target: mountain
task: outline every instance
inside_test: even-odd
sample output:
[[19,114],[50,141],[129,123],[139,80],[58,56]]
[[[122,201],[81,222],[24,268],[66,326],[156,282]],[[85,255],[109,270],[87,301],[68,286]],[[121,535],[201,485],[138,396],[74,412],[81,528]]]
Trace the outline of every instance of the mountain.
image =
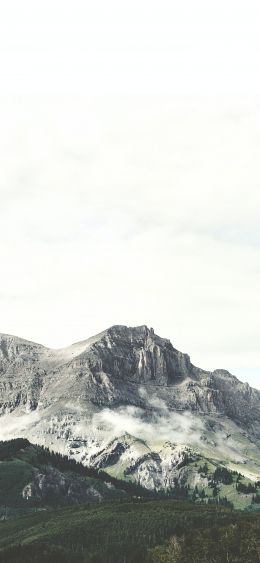
[[[205,371],[194,366],[187,355],[176,350],[169,340],[157,336],[152,329],[143,326],[131,328],[124,326],[114,326],[96,336],[63,349],[55,350],[9,335],[0,335],[0,439],[24,437],[35,443],[43,445],[92,467],[104,469],[117,478],[136,481],[147,488],[166,489],[187,485],[191,488],[203,488],[210,494],[210,487],[214,487],[214,477],[217,466],[237,474],[241,474],[245,485],[260,481],[260,392],[243,383],[225,370]],[[238,502],[237,488],[234,478],[232,483],[223,483],[223,493],[241,506],[250,505],[251,499],[241,492]],[[206,474],[197,470],[206,463],[208,467]]]

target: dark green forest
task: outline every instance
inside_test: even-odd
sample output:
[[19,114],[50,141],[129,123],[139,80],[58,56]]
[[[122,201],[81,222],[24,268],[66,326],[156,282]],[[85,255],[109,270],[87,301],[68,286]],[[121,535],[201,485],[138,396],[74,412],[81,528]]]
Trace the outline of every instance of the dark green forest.
[[233,511],[227,508],[196,504],[175,500],[161,500],[153,501],[136,499],[135,501],[106,503],[97,506],[87,505],[50,511],[45,511],[21,518],[0,522],[0,563],[39,563],[43,562],[56,563],[63,562],[74,563],[118,563],[195,562],[258,562],[260,553],[260,514],[247,512]]

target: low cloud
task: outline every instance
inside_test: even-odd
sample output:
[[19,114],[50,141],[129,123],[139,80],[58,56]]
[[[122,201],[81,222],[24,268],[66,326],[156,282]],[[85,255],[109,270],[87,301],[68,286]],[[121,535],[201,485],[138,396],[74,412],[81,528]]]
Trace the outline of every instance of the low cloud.
[[165,402],[156,397],[149,398],[142,388],[139,393],[146,399],[147,405],[152,408],[148,410],[132,406],[125,406],[114,409],[106,408],[93,416],[93,428],[105,433],[110,439],[120,436],[125,433],[129,434],[146,441],[151,444],[161,442],[169,441],[173,443],[198,444],[204,428],[203,422],[200,419],[189,412],[178,413],[169,410]]
[[1,417],[0,422],[0,440],[7,440],[12,439],[18,437],[28,437],[31,429],[39,420],[39,414],[35,411],[31,413],[18,416],[10,414],[5,415]]

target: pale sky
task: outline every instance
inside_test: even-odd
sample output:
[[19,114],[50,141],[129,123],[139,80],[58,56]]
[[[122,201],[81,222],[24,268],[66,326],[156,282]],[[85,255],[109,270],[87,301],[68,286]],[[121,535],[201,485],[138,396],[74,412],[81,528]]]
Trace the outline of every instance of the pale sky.
[[0,291],[1,332],[14,334],[54,347],[61,347],[90,336],[114,324],[153,326],[157,333],[170,339],[175,347],[190,354],[192,362],[205,369],[225,368],[260,389],[260,164],[260,57],[259,10],[257,1],[175,1],[87,2],[9,0],[0,7],[0,194],[1,198],[0,249],[1,266]]

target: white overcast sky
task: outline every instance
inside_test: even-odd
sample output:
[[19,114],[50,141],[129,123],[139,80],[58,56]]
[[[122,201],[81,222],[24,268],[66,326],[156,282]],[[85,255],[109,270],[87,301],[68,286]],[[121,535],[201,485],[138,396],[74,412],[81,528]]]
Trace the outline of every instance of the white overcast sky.
[[171,339],[175,347],[190,354],[193,363],[207,369],[225,368],[260,388],[260,71],[259,1],[142,1],[47,1],[9,0],[0,6],[0,266],[0,331],[15,334],[54,347],[60,347],[88,337],[113,324],[152,325],[158,334]]

